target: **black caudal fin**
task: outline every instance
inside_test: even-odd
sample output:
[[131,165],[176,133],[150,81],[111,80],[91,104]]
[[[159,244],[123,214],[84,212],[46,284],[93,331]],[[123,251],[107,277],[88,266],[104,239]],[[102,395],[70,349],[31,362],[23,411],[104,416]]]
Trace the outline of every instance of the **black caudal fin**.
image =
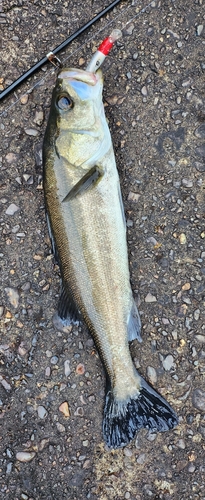
[[109,448],[119,448],[125,446],[134,438],[137,431],[143,427],[155,432],[163,432],[173,428],[178,424],[178,419],[174,411],[166,400],[158,393],[146,382],[141,377],[141,388],[135,398],[129,398],[125,401],[120,401],[114,398],[113,391],[109,388],[106,396],[106,400],[104,409],[103,430],[103,436],[106,443]]

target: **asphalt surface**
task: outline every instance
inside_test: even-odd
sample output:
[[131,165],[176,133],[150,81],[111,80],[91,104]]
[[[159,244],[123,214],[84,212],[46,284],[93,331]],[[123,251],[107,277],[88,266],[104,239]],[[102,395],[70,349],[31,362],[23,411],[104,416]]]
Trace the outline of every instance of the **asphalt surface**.
[[[59,270],[53,259],[45,218],[42,179],[41,149],[56,72],[49,64],[1,104],[0,177],[1,280],[0,397],[1,412],[0,495],[1,500],[121,499],[140,500],[205,499],[205,328],[204,324],[205,230],[204,212],[205,160],[205,105],[204,101],[205,51],[205,11],[203,1],[156,1],[147,8],[145,0],[131,5],[124,2],[69,47],[60,57],[67,65],[84,67],[101,41],[114,27],[122,29],[123,35],[104,64],[104,102],[115,151],[127,221],[127,234],[132,288],[141,314],[143,343],[133,342],[130,349],[138,371],[161,392],[175,409],[179,417],[179,427],[167,433],[155,435],[142,429],[131,444],[122,450],[108,451],[103,443],[101,430],[105,380],[102,366],[94,345],[84,325],[62,333],[55,330],[52,321],[58,300],[60,285]],[[11,0],[0,5],[2,71],[0,80],[1,90],[103,8],[107,3],[87,0],[86,5],[75,2],[60,2]]]

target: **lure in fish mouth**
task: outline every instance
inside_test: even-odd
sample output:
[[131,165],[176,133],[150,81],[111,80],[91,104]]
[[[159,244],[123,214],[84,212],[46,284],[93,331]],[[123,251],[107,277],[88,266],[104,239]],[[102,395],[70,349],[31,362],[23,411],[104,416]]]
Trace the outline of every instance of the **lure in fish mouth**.
[[77,321],[84,321],[93,337],[105,369],[107,382],[103,421],[103,437],[109,448],[118,448],[124,446],[132,440],[139,429],[144,427],[153,431],[164,431],[174,428],[178,422],[176,414],[167,401],[148,384],[138,373],[133,364],[129,348],[129,342],[135,339],[141,340],[140,331],[141,323],[130,285],[125,219],[118,174],[109,130],[105,116],[102,101],[102,88],[103,84],[101,70],[96,73],[72,68],[62,68],[59,74],[53,94],[48,122],[43,145],[44,173],[44,192],[49,231],[55,256],[59,264],[62,278],[61,293],[58,306],[58,317],[61,325],[71,324]]

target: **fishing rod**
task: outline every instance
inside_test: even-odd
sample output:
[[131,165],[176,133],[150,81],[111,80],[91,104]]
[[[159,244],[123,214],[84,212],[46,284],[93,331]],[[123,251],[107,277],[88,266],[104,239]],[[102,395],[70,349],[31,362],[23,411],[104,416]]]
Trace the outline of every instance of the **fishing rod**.
[[33,66],[29,70],[24,73],[10,85],[0,93],[0,102],[13,91],[22,83],[33,74],[49,61],[55,63],[54,61],[61,62],[54,56],[67,46],[80,35],[89,28],[102,17],[111,10],[118,4],[122,1],[120,0],[115,0],[93,18],[80,28],[52,51],[50,52]]

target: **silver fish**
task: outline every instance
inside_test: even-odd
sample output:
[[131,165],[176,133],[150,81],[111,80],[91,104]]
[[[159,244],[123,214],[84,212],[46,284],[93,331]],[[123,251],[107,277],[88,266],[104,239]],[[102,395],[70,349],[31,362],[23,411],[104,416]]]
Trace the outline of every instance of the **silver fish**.
[[128,342],[137,339],[141,342],[140,331],[141,323],[130,285],[126,236],[126,224],[120,187],[111,138],[103,107],[102,98],[103,81],[101,69],[94,73],[73,68],[62,68],[59,73],[53,93],[50,114],[45,135],[43,150],[44,164],[44,188],[48,225],[54,252],[59,264],[62,278],[62,288],[58,308],[58,315],[63,324],[84,320],[94,340],[104,366],[107,377],[106,394],[103,423],[103,437],[109,448],[122,447],[132,440],[139,429],[145,427],[154,431],[167,431],[177,424],[176,414],[164,398],[153,389],[137,372],[132,362]]

